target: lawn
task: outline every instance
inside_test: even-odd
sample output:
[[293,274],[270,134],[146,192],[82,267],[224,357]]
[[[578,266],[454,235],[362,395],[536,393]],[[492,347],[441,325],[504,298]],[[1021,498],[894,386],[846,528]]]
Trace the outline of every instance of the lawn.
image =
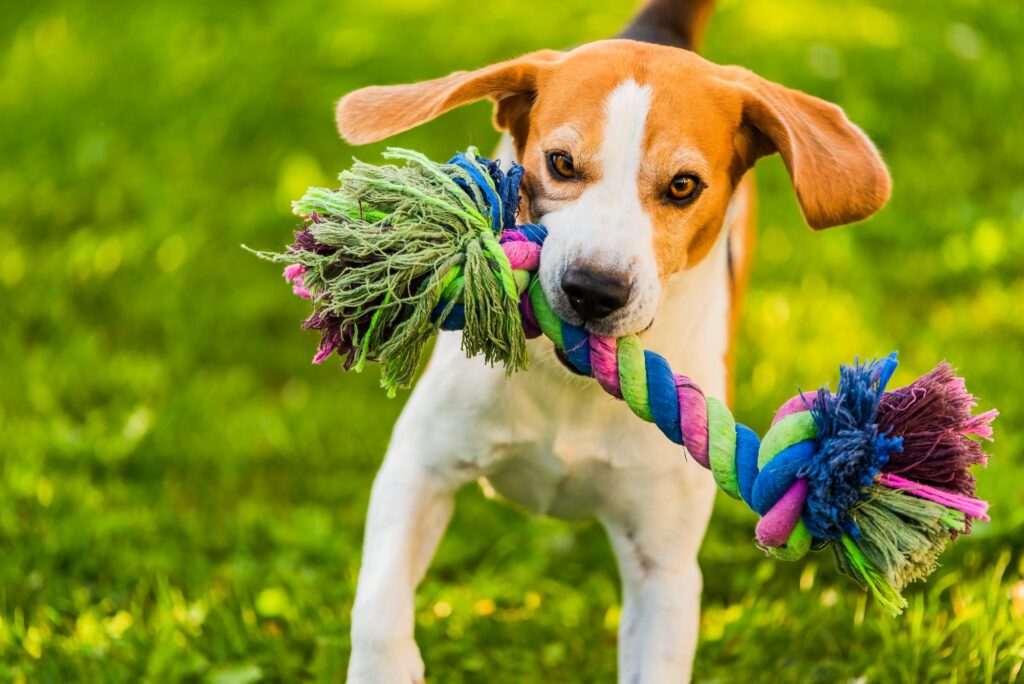
[[[307,307],[288,293],[276,270],[239,247],[280,248],[294,225],[288,203],[311,184],[328,184],[355,154],[372,161],[384,145],[355,150],[337,140],[332,102],[358,85],[421,79],[494,62],[534,48],[568,46],[614,34],[630,14],[632,2],[397,0],[323,2],[15,2],[0,21],[0,682],[174,682],[341,681],[348,656],[348,628],[369,487],[404,397],[387,400],[371,374],[343,375],[336,364],[309,365],[316,339],[297,327]],[[814,234],[804,227],[783,166],[776,158],[761,162],[758,252],[739,340],[736,415],[760,431],[781,399],[833,376],[838,362],[900,349],[904,383],[944,357],[962,370],[984,408],[1000,408],[990,467],[979,473],[979,493],[991,501],[993,519],[956,544],[931,582],[910,591],[908,612],[892,620],[818,555],[791,566],[763,557],[751,541],[755,518],[741,506],[721,498],[703,552],[706,592],[695,678],[703,682],[1008,682],[1024,680],[1024,267],[1024,40],[1024,7],[1009,0],[902,0],[891,2],[722,0],[705,54],[839,103],[872,135],[890,165],[896,185],[890,207],[861,225]],[[460,495],[457,514],[417,599],[417,633],[433,682],[613,682],[620,597],[614,561],[600,527],[526,517],[470,488]],[[486,150],[496,141],[487,106],[479,103],[391,141],[441,158],[472,143]]]

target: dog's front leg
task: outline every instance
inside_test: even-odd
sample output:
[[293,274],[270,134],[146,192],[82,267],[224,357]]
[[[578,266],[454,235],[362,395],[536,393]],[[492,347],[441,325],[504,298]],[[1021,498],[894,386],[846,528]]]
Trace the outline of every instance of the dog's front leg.
[[454,494],[461,485],[477,476],[473,467],[449,458],[447,442],[436,437],[445,427],[437,425],[440,418],[424,398],[431,391],[417,388],[399,421],[384,461],[373,485],[365,533],[362,563],[352,615],[352,652],[348,670],[348,683],[353,684],[408,684],[424,680],[424,665],[414,639],[414,596],[416,588],[426,571],[452,513]]
[[437,478],[416,465],[413,458],[393,457],[396,452],[391,451],[374,482],[365,533],[363,557],[352,615],[352,651],[348,672],[349,684],[407,684],[424,681],[424,666],[414,639],[414,594],[451,515],[453,495]]
[[696,464],[683,462],[683,456],[676,450],[671,456],[679,461],[679,468],[666,473],[652,473],[641,469],[621,473],[614,498],[601,518],[608,531],[619,563],[623,586],[623,609],[619,626],[618,679],[621,684],[679,684],[690,680],[698,634],[702,580],[697,555],[711,511],[714,489],[711,476]]

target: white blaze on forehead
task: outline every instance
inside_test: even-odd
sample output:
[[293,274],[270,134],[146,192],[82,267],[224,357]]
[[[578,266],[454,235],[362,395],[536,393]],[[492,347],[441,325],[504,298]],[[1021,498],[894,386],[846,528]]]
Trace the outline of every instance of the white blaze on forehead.
[[642,86],[628,79],[616,87],[608,97],[604,105],[605,113],[604,135],[601,147],[602,185],[609,191],[625,192],[636,189],[643,155],[642,145],[651,101],[651,87],[646,85]]
[[653,246],[653,225],[641,202],[639,186],[646,126],[651,104],[651,88],[626,79],[610,92],[605,101],[598,148],[593,165],[599,169],[598,180],[588,186],[578,197],[561,202],[554,210],[541,217],[549,232],[541,258],[540,279],[548,298],[556,312],[563,318],[572,322],[578,320],[560,286],[562,275],[569,266],[577,266],[627,277],[631,283],[631,294],[626,306],[599,322],[591,323],[591,328],[607,335],[619,335],[644,329],[650,324],[660,297],[660,286]]
[[[649,265],[656,276],[652,248],[653,227],[641,203],[638,184],[644,155],[643,144],[651,100],[651,87],[627,80],[619,84],[608,96],[604,104],[604,122],[598,157],[601,173],[600,180],[586,190],[580,198],[580,208],[586,210],[593,222],[588,239],[592,241],[591,260],[615,270],[633,270],[633,278],[644,282],[649,276],[644,271]],[[630,263],[639,268],[629,269]]]

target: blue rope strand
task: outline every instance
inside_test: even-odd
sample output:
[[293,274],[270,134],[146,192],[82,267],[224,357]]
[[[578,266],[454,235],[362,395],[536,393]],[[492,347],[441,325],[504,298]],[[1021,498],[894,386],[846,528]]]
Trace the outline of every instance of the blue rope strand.
[[652,415],[655,423],[668,438],[675,443],[682,445],[683,441],[679,401],[674,376],[666,360],[661,355],[645,350],[644,355],[647,386]]
[[744,425],[736,423],[736,469],[738,485],[741,498],[749,507],[753,509],[752,496],[754,484],[758,477],[758,456],[760,444],[760,440],[754,431]]
[[565,353],[574,366],[584,375],[589,376],[593,374],[590,358],[589,334],[584,328],[572,325],[563,321],[561,327]]
[[458,153],[449,163],[460,167],[469,174],[487,200],[492,227],[495,231],[500,233],[502,226],[502,203],[501,198],[488,181],[479,170],[477,166],[468,159],[464,153]]

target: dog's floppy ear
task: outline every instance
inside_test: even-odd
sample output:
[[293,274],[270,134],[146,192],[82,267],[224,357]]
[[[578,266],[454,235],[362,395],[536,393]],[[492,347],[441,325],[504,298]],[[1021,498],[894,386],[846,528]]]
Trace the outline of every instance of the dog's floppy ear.
[[891,180],[888,171],[877,150],[866,134],[850,121],[841,108],[823,100],[769,81],[739,67],[726,67],[729,80],[743,91],[743,118],[735,143],[743,171],[760,157],[777,151],[787,167],[805,219],[812,228],[820,229],[865,219],[885,205],[890,196]]
[[534,99],[538,75],[543,67],[561,59],[565,55],[559,51],[543,50],[473,71],[456,72],[444,77],[413,84],[367,87],[348,94],[339,101],[336,111],[337,126],[342,137],[354,144],[363,144],[377,141],[420,125],[456,107],[486,98],[496,101],[495,124],[499,129],[523,136],[527,130],[525,118]]

